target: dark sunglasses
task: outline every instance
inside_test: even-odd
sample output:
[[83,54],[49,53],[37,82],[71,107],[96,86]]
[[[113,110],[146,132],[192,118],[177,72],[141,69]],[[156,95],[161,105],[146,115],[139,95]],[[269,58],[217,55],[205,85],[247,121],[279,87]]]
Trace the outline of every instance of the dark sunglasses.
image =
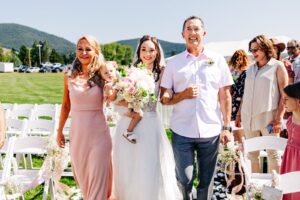
[[251,53],[255,53],[259,50],[261,50],[259,48],[255,48],[251,49],[250,47],[249,52]]
[[293,46],[289,46],[288,45],[287,50],[291,49],[295,49],[297,47]]

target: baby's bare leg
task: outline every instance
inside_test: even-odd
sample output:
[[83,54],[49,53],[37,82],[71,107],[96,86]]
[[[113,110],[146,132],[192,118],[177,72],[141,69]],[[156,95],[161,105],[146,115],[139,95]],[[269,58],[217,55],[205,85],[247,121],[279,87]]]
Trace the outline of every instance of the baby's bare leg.
[[133,119],[131,120],[127,130],[129,132],[133,132],[133,131],[136,126],[140,121],[142,118],[143,117],[139,116],[141,115],[135,112],[131,112],[127,115]]

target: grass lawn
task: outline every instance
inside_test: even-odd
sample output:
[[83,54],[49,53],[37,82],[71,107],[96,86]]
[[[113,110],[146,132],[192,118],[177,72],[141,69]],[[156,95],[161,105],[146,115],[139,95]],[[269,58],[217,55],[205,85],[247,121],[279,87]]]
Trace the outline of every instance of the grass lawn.
[[[39,73],[0,73],[0,101],[4,103],[16,103],[21,104],[25,103],[32,104],[36,103],[39,104],[51,103],[52,104],[57,103],[61,103],[62,99],[63,91],[63,73],[47,73],[43,74]],[[25,194],[25,200],[37,200],[42,199],[43,188],[44,187],[40,186],[26,193]],[[72,187],[76,185],[74,179],[70,177],[63,177],[60,181]],[[34,167],[40,167],[42,162],[42,158],[33,158],[33,163]]]
[[[62,99],[63,91],[63,73],[44,73],[46,74],[38,73],[0,73],[0,102],[4,103],[33,104],[43,104],[48,103],[52,104],[57,103],[61,103]],[[44,187],[40,186],[30,191],[25,194],[25,199],[42,199],[43,188]],[[64,183],[72,187],[76,185],[74,179],[69,177],[65,178],[65,177],[60,180]],[[37,158],[33,160],[35,166],[41,166],[41,158]],[[169,139],[171,138],[171,134],[169,129],[166,130]],[[195,185],[197,181],[196,179]]]
[[52,103],[61,103],[62,99],[63,91],[63,73],[44,73],[46,74],[40,73],[0,73],[0,101],[4,103],[28,103],[32,104],[35,103],[39,104]]

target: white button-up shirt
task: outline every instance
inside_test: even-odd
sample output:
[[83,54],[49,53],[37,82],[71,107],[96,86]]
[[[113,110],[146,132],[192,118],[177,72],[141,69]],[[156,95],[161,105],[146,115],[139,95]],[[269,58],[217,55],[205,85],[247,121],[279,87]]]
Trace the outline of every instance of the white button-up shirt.
[[172,115],[170,128],[176,133],[183,136],[191,138],[207,138],[219,135],[221,131],[222,122],[221,112],[218,97],[218,93],[220,88],[231,85],[234,83],[228,66],[223,56],[205,49],[199,57],[196,57],[186,51],[168,59],[166,68],[162,77],[161,86],[165,88],[172,89],[176,93],[182,92],[188,87],[193,84],[199,86],[199,95],[197,98],[189,99],[185,99],[175,104]]

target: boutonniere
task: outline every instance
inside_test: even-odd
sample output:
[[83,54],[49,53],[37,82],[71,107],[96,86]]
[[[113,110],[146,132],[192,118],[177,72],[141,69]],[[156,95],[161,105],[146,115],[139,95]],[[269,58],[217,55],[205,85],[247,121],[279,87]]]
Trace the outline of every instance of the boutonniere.
[[207,58],[206,60],[206,64],[208,65],[212,65],[216,62],[211,58]]

